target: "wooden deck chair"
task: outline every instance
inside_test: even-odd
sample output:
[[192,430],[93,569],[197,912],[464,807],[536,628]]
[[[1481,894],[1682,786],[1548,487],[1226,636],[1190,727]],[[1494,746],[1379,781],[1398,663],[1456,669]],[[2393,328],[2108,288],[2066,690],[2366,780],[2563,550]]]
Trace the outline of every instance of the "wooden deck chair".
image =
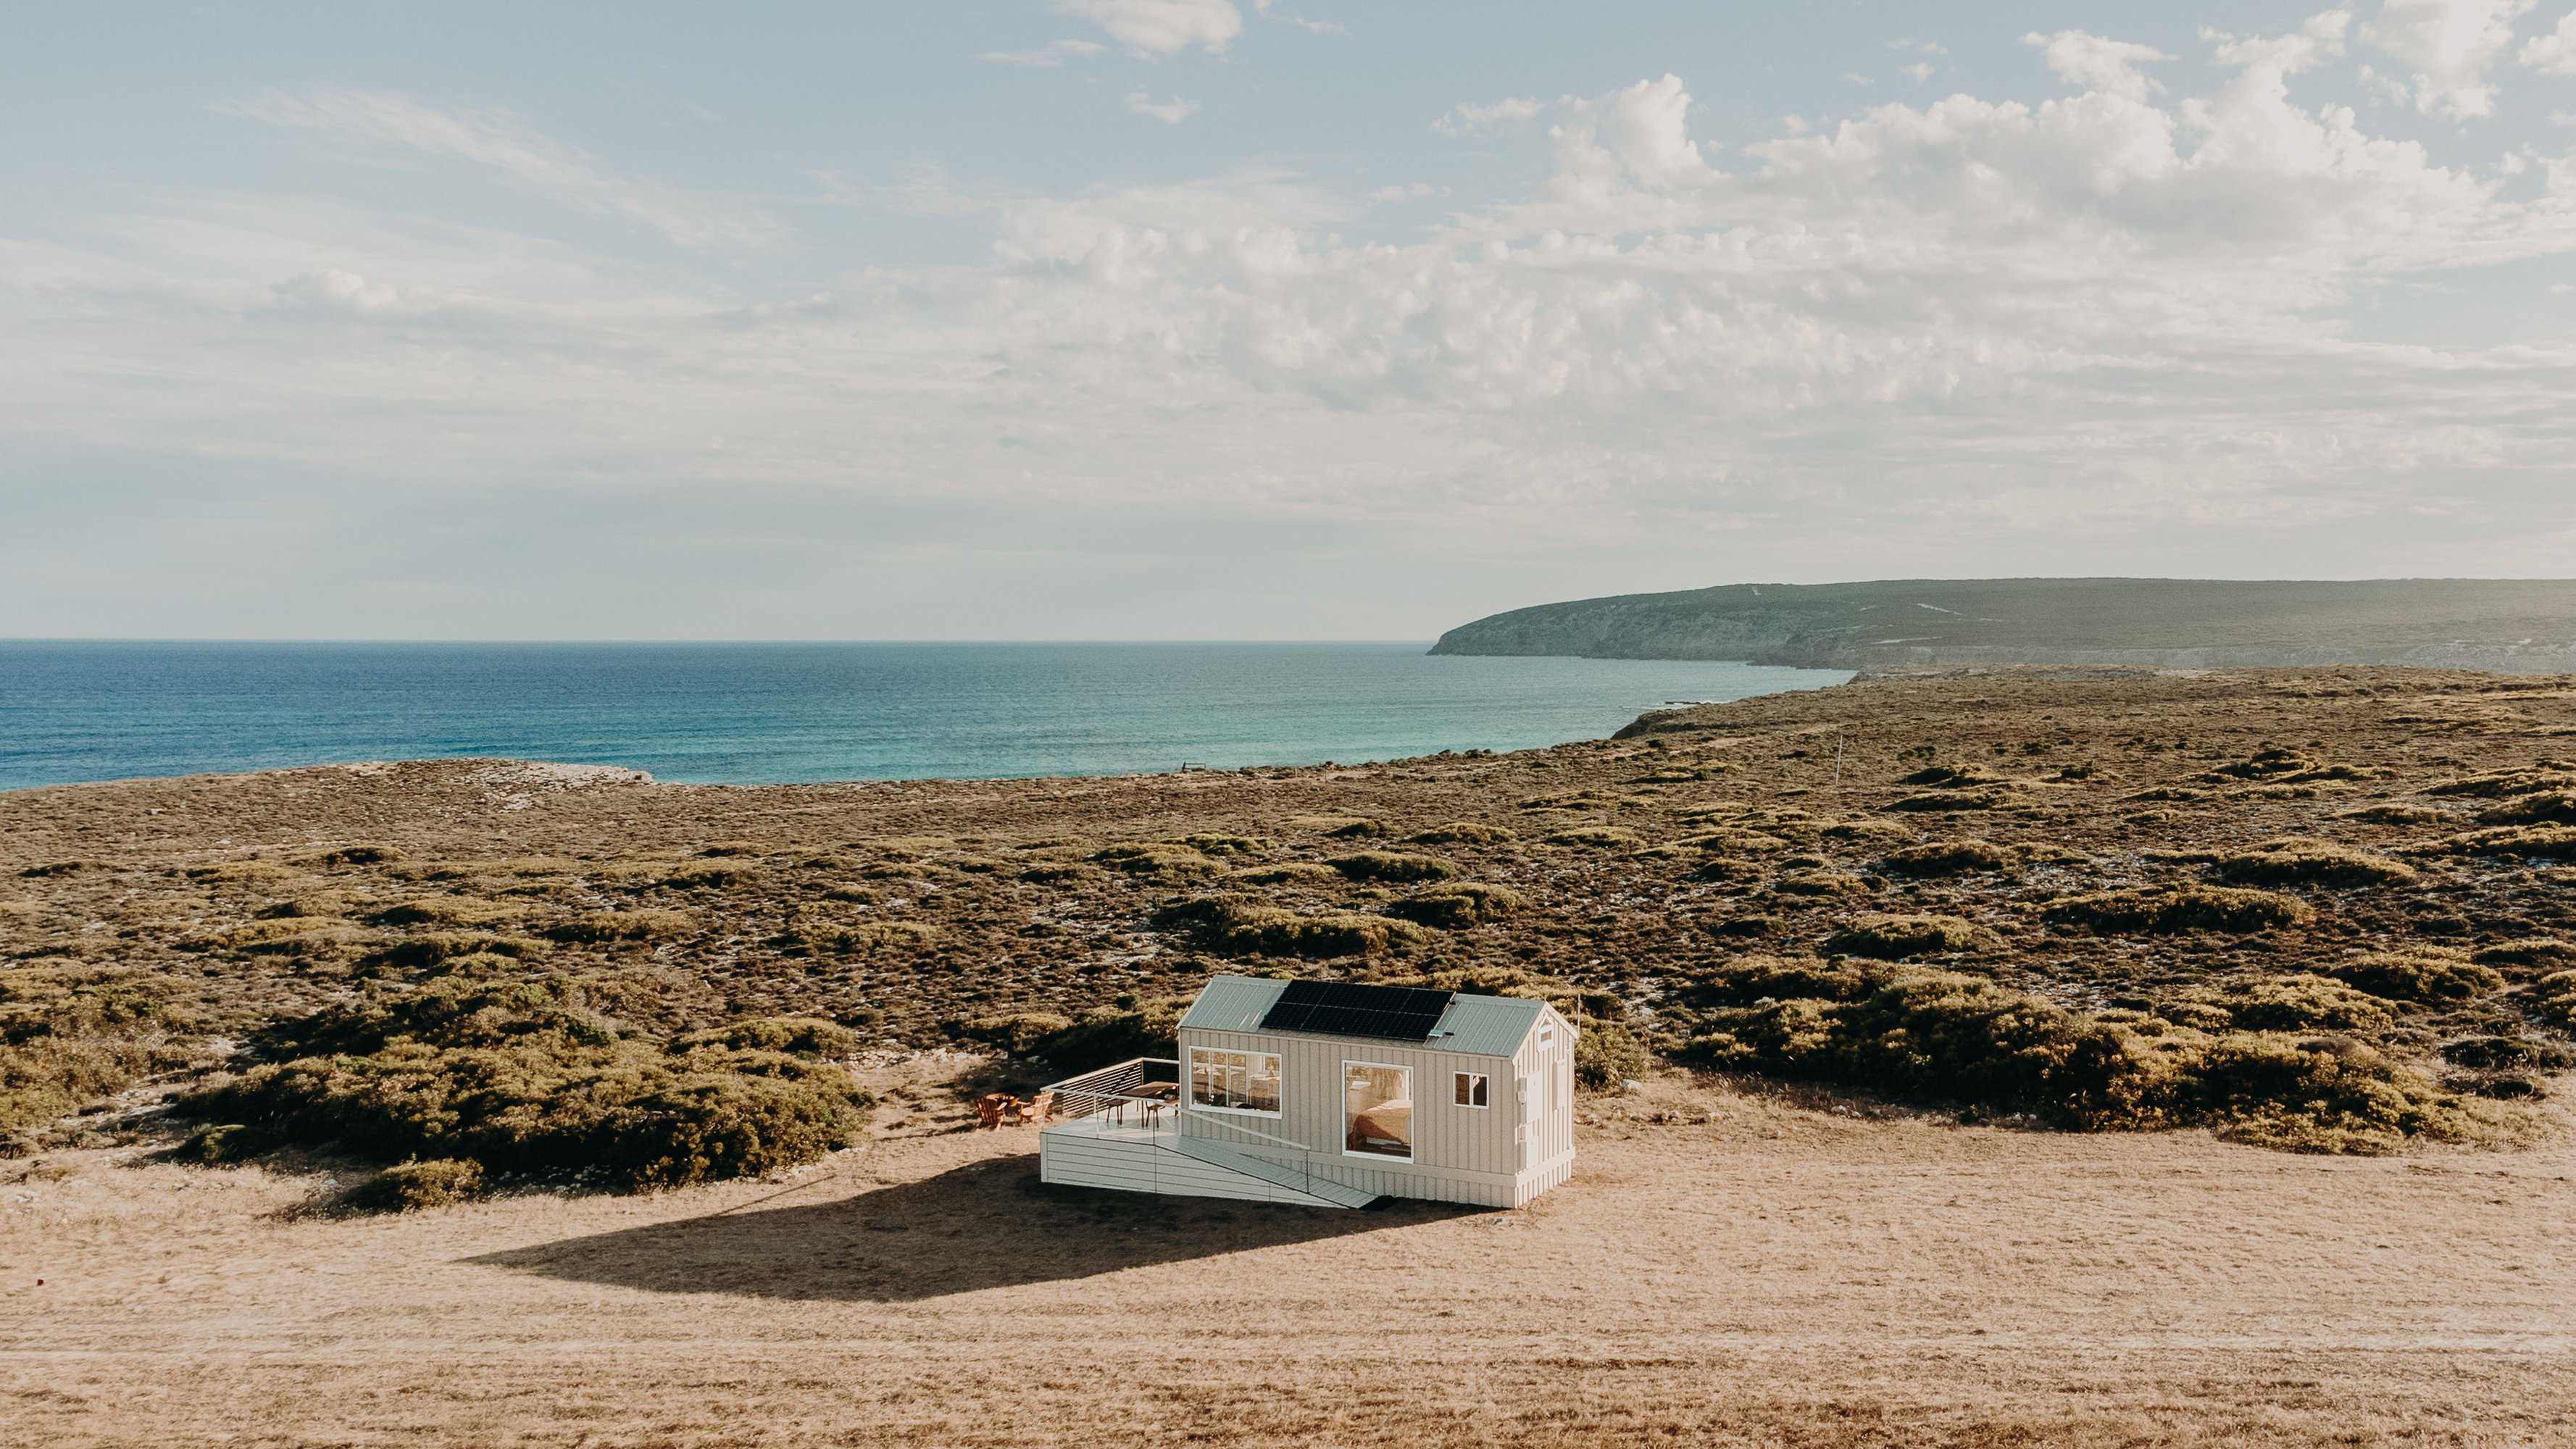
[[980,1126],[986,1130],[996,1130],[1012,1116],[1020,1101],[1011,1094],[995,1092],[987,1094],[977,1100],[976,1110]]
[[1035,1125],[1043,1127],[1050,1115],[1055,1094],[1051,1091],[1044,1091],[1019,1108],[1018,1121],[1021,1125]]

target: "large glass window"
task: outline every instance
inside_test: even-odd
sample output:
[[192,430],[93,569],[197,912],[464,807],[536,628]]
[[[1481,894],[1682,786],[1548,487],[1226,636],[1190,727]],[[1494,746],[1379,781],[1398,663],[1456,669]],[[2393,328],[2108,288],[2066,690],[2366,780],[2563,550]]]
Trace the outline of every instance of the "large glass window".
[[1220,1110],[1247,1112],[1276,1117],[1281,1113],[1281,1057],[1272,1053],[1230,1051],[1196,1047],[1190,1048],[1191,1100],[1197,1106]]
[[1410,1073],[1408,1068],[1346,1061],[1343,1068],[1345,1077],[1345,1152],[1410,1160],[1413,1154],[1412,1139],[1413,1105],[1410,1092]]

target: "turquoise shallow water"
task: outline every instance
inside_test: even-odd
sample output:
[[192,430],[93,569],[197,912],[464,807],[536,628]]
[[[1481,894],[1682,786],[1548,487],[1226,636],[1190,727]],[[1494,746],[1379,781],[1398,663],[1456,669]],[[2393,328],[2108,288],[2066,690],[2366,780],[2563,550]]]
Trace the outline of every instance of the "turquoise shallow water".
[[636,767],[673,782],[754,784],[852,779],[979,778],[1172,770],[1184,761],[1219,766],[1366,761],[1466,748],[1519,749],[1607,735],[1642,711],[1676,699],[1727,699],[1842,682],[1844,673],[1702,662],[1430,657],[1422,644],[315,644],[0,642],[0,789],[92,780],[272,768],[361,759],[497,756]]

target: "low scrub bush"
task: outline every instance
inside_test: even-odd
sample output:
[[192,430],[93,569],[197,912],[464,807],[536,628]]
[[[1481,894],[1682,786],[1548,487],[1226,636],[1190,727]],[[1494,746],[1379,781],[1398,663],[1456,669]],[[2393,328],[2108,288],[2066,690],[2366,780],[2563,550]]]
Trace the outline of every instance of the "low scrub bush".
[[852,923],[801,923],[792,931],[770,942],[789,956],[817,958],[858,958],[892,952],[917,950],[933,943],[939,934],[936,927],[925,923],[902,921],[871,921]]
[[400,1212],[433,1209],[455,1205],[481,1195],[487,1183],[483,1167],[476,1161],[452,1158],[407,1161],[387,1169],[350,1190],[342,1200],[352,1210],[371,1212]]
[[2391,825],[2428,824],[2444,819],[2442,812],[2434,807],[2392,802],[2383,802],[2337,812],[2335,818],[2373,824]]
[[2422,793],[2437,796],[2459,796],[2490,799],[2504,799],[2560,789],[2576,788],[2576,774],[2554,769],[2532,769],[2488,773],[2442,781],[2425,788]]
[[523,908],[470,897],[442,896],[420,898],[400,902],[377,911],[370,918],[375,924],[397,926],[484,926],[514,919],[523,913]]
[[2305,924],[2314,919],[2314,910],[2298,899],[2268,891],[2200,885],[2188,885],[2111,891],[2060,900],[2049,905],[2045,914],[2052,922],[2107,933],[2167,934],[2202,930],[2247,933]]
[[1045,1059],[1053,1070],[1078,1073],[1140,1057],[1170,1056],[1174,1053],[1178,1022],[1193,998],[1172,996],[1129,1005],[1093,1007],[1072,1018],[1053,1012],[1028,1012],[951,1024],[960,1036],[999,1047],[1017,1056]]
[[552,921],[539,928],[539,935],[558,942],[592,944],[662,940],[685,937],[696,930],[696,920],[682,911],[646,908],[642,909],[588,913]]
[[2576,824],[2576,789],[2558,788],[2513,798],[2478,815],[2480,823],[2493,825]]
[[1237,870],[1229,875],[1228,880],[1255,885],[1303,885],[1316,886],[1338,884],[1343,878],[1342,873],[1330,865],[1313,861],[1292,861]]
[[1187,847],[1209,856],[1244,856],[1258,854],[1270,848],[1270,843],[1257,838],[1215,833],[1197,833],[1182,837],[1170,843]]
[[1471,821],[1455,821],[1406,836],[1408,844],[1496,844],[1509,842],[1517,838],[1516,833],[1504,827]]
[[2413,883],[2419,878],[2415,869],[2383,856],[2323,842],[2275,839],[2250,851],[2224,855],[2215,862],[2215,870],[2224,880],[2247,885],[2310,884],[2342,888]]
[[1165,843],[1132,843],[1111,846],[1094,854],[1090,860],[1109,869],[1133,876],[1162,880],[1202,878],[1223,874],[1226,868],[1217,861],[1190,846]]
[[1974,839],[1933,841],[1893,851],[1881,860],[1882,868],[1892,874],[1919,877],[1939,877],[2008,870],[2016,864],[2016,853],[2009,847]]
[[2504,984],[2503,977],[2490,966],[2463,959],[2453,952],[2420,950],[2367,953],[2327,967],[2324,973],[2374,996],[2400,1001],[2424,1003],[2457,1003],[2499,990]]
[[1528,908],[1525,896],[1507,887],[1476,882],[1457,881],[1433,886],[1413,893],[1388,907],[1389,914],[1421,924],[1448,929],[1462,929],[1507,918]]
[[591,1008],[578,984],[560,977],[510,981],[444,980],[367,1004],[330,1009],[276,1028],[259,1042],[270,1061],[177,1098],[180,1117],[238,1126],[256,1144],[303,1146],[383,1161],[457,1159],[491,1174],[570,1174],[614,1187],[641,1189],[753,1174],[812,1160],[848,1141],[871,1099],[840,1068],[786,1053],[695,1041],[666,1046]]
[[1685,838],[1681,844],[1711,855],[1757,855],[1781,852],[1793,848],[1788,840],[1766,832],[1737,828],[1723,828],[1699,832]]
[[2543,976],[2531,988],[2529,1005],[2534,1015],[2546,1023],[2562,1031],[2576,1033],[2576,971],[2562,971]]
[[[1836,970],[1809,963],[1773,963],[1724,984],[1724,996],[1765,990],[1758,1000],[1709,1012],[1683,1054],[1700,1065],[1858,1087],[1889,1096],[1963,1102],[1984,1110],[2028,1113],[2055,1125],[2083,1130],[2129,1130],[2195,1124],[2217,1126],[2244,1140],[2296,1150],[2366,1153],[2393,1151],[2411,1139],[2471,1140],[2494,1130],[2480,1110],[2364,1045],[2240,1031],[2211,1035],[2136,1012],[2083,1015],[1977,977],[1897,966]],[[1811,996],[1785,993],[1804,976],[1826,990]]]
[[1375,819],[1341,815],[1292,816],[1287,823],[1290,828],[1323,834],[1329,838],[1344,839],[1385,838],[1393,833],[1390,827]]
[[2440,848],[2456,854],[2511,858],[2576,859],[2576,826],[2558,825],[2538,825],[2518,827],[2500,827],[2463,833],[2449,837]]
[[2472,950],[2471,961],[2489,967],[2555,968],[2576,967],[2576,943],[2556,938],[2532,937],[2487,944]]
[[1893,811],[1917,813],[1958,813],[1997,810],[2020,802],[2007,790],[1990,788],[1978,790],[1951,790],[1931,791],[1898,799],[1884,807]]
[[1917,915],[1888,914],[1862,917],[1848,923],[1827,941],[1826,950],[1893,961],[1926,954],[1994,950],[2001,947],[2001,939],[1992,931],[1955,916],[1931,914]]
[[1424,929],[1408,921],[1355,912],[1327,912],[1309,915],[1233,897],[1211,897],[1175,904],[1155,913],[1156,926],[1184,935],[1209,950],[1222,954],[1325,958],[1379,954],[1425,941]]
[[1458,869],[1448,862],[1430,856],[1381,851],[1363,851],[1331,859],[1327,864],[1346,878],[1356,881],[1407,883],[1455,878]]
[[733,1050],[771,1052],[827,1059],[847,1058],[856,1054],[862,1045],[857,1033],[836,1022],[807,1017],[768,1017],[748,1019],[683,1037],[677,1045],[684,1051],[712,1045]]
[[2439,1050],[2443,1059],[2455,1065],[2478,1070],[2530,1069],[2544,1071],[2562,1071],[2576,1066],[2576,1051],[2563,1044],[2529,1037],[2488,1035],[2465,1038],[2447,1043]]
[[2230,987],[2219,1004],[2228,1012],[2232,1024],[2241,1029],[2259,1031],[2374,1033],[2388,1029],[2395,1019],[2387,1004],[2377,997],[2331,978],[2306,972],[2283,977],[2241,982]]
[[1828,839],[1856,843],[1877,843],[1912,839],[1915,833],[1913,827],[1903,822],[1861,819],[1840,821],[1823,827],[1821,834]]
[[1545,837],[1548,844],[1588,848],[1614,848],[1643,846],[1643,840],[1632,830],[1621,827],[1584,827],[1555,832]]
[[360,965],[419,969],[432,968],[454,959],[472,956],[495,956],[523,959],[539,955],[546,949],[543,942],[522,937],[475,933],[431,933],[410,936],[384,945],[360,959]]
[[1776,895],[1812,899],[1833,899],[1869,894],[1870,883],[1858,876],[1826,870],[1807,870],[1784,874],[1773,883],[1772,890]]
[[1577,1023],[1573,1069],[1576,1083],[1590,1090],[1611,1090],[1632,1079],[1643,1079],[1652,1062],[1644,1048],[1624,1026],[1610,1021],[1586,1020]]

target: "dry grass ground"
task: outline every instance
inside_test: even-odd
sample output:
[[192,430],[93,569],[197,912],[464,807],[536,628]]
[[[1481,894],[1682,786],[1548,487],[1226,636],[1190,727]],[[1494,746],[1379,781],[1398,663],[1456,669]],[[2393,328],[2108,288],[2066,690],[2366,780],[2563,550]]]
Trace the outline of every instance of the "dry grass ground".
[[1484,1213],[1411,1206],[1357,1214],[1083,1193],[1037,1185],[1029,1134],[965,1132],[946,1086],[909,1066],[875,1074],[891,1103],[875,1143],[790,1175],[642,1197],[525,1195],[403,1217],[298,1217],[322,1178],[154,1161],[140,1149],[75,1151],[0,1166],[0,1443],[53,1446],[1079,1444],[2502,1445],[2576,1441],[2576,1157],[2567,1137],[2513,1152],[2328,1160],[2227,1145],[2202,1134],[2084,1135],[2011,1131],[1659,1076],[1641,1095],[1585,1101],[1581,1176],[1528,1210]]

